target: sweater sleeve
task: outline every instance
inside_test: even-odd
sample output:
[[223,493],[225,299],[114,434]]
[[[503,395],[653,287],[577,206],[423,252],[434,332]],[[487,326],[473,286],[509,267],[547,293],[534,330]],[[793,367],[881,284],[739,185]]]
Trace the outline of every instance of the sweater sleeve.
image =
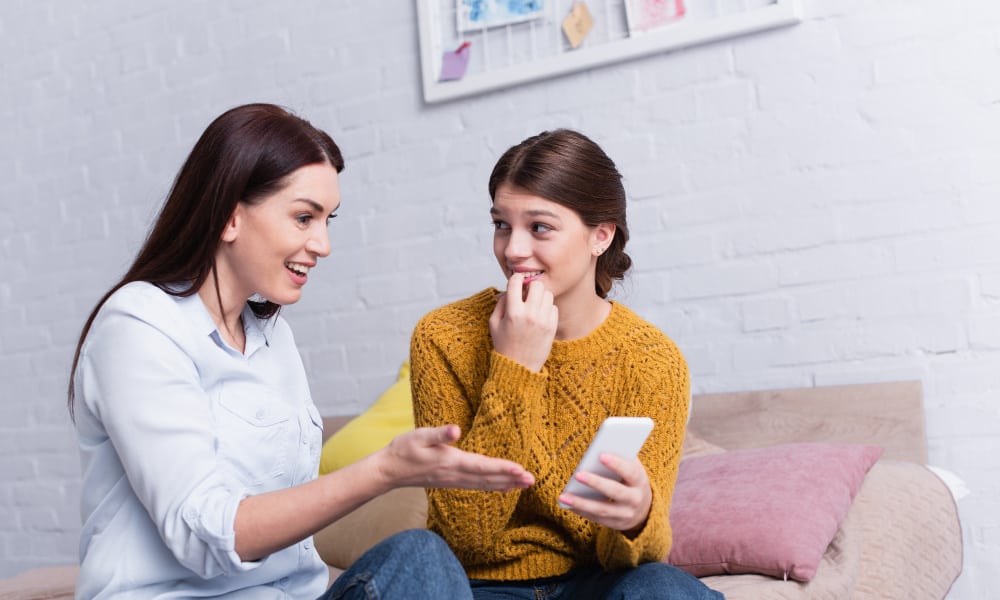
[[[456,315],[441,314],[439,309],[421,320],[415,329],[411,342],[411,381],[416,426],[437,426],[454,423],[461,427],[462,433],[456,445],[464,450],[515,461],[531,470],[528,436],[538,435],[540,398],[544,392],[547,379],[546,372],[536,373],[491,350],[482,327],[459,333],[454,332]],[[501,554],[506,544],[505,533],[521,494],[520,489],[504,493],[473,490],[429,489],[428,494],[428,526],[444,537],[464,565],[475,564],[485,557]],[[488,313],[476,318],[488,319]]]
[[690,391],[689,376],[685,360],[675,345],[664,337],[656,347],[650,348],[636,359],[635,368],[639,381],[635,382],[634,392],[623,394],[624,409],[622,413],[649,416],[655,421],[654,429],[639,455],[647,472],[652,492],[652,502],[646,523],[635,537],[627,536],[622,532],[602,527],[597,532],[596,547],[598,559],[603,568],[610,571],[637,566],[643,563],[663,560],[670,551],[672,535],[669,519],[669,508],[678,471],[682,444],[688,414]]

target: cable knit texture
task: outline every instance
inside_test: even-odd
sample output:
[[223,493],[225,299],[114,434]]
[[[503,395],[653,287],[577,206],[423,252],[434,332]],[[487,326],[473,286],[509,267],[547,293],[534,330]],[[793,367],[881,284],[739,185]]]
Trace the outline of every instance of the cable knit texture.
[[[432,311],[417,324],[411,343],[412,385],[416,425],[460,424],[463,433],[457,444],[462,449],[517,461],[536,476],[533,487],[508,493],[436,489],[428,490],[428,526],[443,536],[465,567],[470,578],[493,580],[526,580],[561,575],[575,568],[598,564],[610,572],[665,558],[672,544],[668,512],[679,463],[689,403],[689,380],[686,362],[675,344],[656,328],[617,302],[605,322],[583,339],[555,342],[542,372],[534,372],[494,351],[487,322],[500,293],[491,287],[471,297]],[[639,455],[651,481],[653,499],[649,519],[634,538],[599,525],[558,506],[557,499],[602,421],[608,416],[650,416],[657,424]]]

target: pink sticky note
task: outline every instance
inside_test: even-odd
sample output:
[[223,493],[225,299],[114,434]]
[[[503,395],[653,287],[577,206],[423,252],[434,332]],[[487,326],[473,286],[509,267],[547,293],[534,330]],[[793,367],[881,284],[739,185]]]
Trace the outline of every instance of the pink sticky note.
[[465,74],[468,64],[470,52],[469,47],[471,42],[465,42],[452,52],[444,52],[442,59],[442,67],[439,81],[456,80],[461,79]]

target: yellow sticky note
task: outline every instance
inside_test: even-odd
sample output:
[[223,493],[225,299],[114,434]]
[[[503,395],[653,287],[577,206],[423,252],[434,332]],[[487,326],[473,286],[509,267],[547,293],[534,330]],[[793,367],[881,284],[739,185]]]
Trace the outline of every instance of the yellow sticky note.
[[580,45],[593,26],[593,20],[589,10],[584,2],[578,2],[574,4],[570,13],[564,20],[562,24],[563,30],[571,45],[575,49]]

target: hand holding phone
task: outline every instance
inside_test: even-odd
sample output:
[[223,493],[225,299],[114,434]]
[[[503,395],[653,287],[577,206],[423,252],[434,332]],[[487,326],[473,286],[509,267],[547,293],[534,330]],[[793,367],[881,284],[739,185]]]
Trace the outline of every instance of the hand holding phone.
[[[603,422],[574,472],[585,471],[618,481],[622,481],[619,476],[600,463],[600,454],[611,454],[629,461],[634,460],[654,427],[653,419],[646,417],[609,417]],[[562,493],[590,499],[605,500],[604,496],[596,490],[576,480],[572,475]],[[565,504],[558,502],[561,507],[570,508]]]

